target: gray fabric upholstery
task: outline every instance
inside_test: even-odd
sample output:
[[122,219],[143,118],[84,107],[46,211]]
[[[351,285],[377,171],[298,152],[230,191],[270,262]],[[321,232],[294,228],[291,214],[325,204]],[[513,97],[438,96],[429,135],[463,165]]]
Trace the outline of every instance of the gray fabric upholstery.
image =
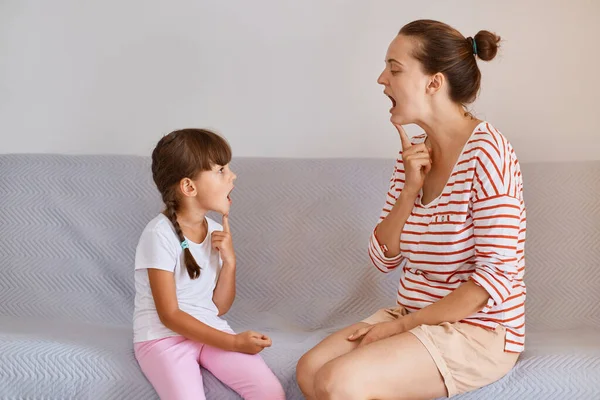
[[[131,156],[0,155],[0,399],[149,399],[158,398],[140,371],[132,352],[133,260],[136,242],[145,224],[159,212],[161,205],[150,176],[149,159]],[[235,330],[258,329],[271,335],[275,345],[261,354],[282,382],[289,400],[302,398],[294,378],[295,363],[302,354],[333,330],[354,322],[382,307],[394,304],[398,273],[383,275],[370,265],[366,251],[368,238],[383,204],[394,160],[348,159],[248,159],[234,159],[233,167],[239,176],[233,198],[231,225],[238,257],[238,295],[232,311],[226,316]],[[460,398],[537,399],[600,399],[600,162],[576,163],[523,165],[528,223],[526,282],[528,286],[526,350],[515,369],[501,381]],[[234,399],[238,396],[204,370],[208,399]]]

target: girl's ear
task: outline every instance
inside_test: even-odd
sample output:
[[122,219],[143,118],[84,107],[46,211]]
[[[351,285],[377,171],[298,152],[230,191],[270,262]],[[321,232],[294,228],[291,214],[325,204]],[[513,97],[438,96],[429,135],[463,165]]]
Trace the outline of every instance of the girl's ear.
[[188,178],[183,178],[180,182],[179,187],[180,191],[183,196],[189,197],[193,197],[197,195],[197,188],[195,183],[192,179]]

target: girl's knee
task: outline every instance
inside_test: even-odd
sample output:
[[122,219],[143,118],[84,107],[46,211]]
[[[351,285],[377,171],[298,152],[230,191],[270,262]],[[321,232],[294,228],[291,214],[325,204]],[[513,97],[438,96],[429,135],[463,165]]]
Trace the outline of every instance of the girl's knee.
[[275,375],[268,377],[266,377],[259,382],[257,384],[249,394],[243,397],[247,400],[285,400],[285,393],[283,388],[281,384]]

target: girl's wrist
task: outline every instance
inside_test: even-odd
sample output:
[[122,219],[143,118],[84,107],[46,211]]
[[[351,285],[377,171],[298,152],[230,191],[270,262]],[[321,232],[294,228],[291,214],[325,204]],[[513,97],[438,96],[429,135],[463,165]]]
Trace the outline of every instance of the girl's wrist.
[[236,266],[236,260],[235,255],[232,260],[226,259],[228,260],[223,260],[223,268],[235,268]]

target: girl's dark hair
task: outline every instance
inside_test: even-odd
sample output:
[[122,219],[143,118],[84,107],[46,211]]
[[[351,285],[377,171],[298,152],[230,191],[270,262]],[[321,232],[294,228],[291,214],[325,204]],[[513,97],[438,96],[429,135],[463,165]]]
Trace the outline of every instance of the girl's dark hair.
[[405,25],[398,34],[416,39],[417,44],[413,55],[422,65],[424,72],[430,74],[443,73],[448,81],[451,99],[457,103],[465,105],[474,101],[480,89],[481,74],[476,61],[476,56],[484,61],[490,61],[496,56],[501,38],[495,34],[488,31],[479,31],[474,38],[465,38],[459,31],[444,23],[431,20],[418,20]]
[[[183,233],[177,219],[177,213],[179,206],[178,186],[181,180],[185,178],[195,179],[200,172],[211,170],[214,165],[226,166],[231,160],[231,149],[227,142],[220,136],[210,131],[202,129],[183,129],[172,132],[160,139],[152,153],[152,169],[153,179],[161,195],[166,208],[164,214],[168,217],[174,228],[180,242],[185,240]],[[200,268],[190,251],[187,247],[184,251],[184,262],[191,280],[200,276]]]

